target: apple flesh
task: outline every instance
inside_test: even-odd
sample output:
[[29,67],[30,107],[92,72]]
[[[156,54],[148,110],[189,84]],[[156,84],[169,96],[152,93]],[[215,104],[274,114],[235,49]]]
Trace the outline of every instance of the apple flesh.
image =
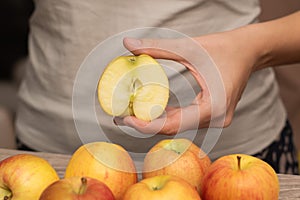
[[197,191],[188,183],[184,180],[178,177],[174,176],[166,175],[157,176],[141,180],[141,181],[131,186],[126,192],[123,199],[124,200],[171,200],[169,199],[176,200],[199,200],[201,199]]
[[269,200],[274,200],[278,199],[279,193],[279,184],[277,175],[271,166],[262,160],[252,156],[241,154],[233,154],[224,156],[215,161],[209,168],[203,178],[203,182],[201,192],[201,197],[205,200],[215,200],[220,199],[233,200],[246,199]]
[[97,179],[103,182],[110,188],[114,195],[117,200],[120,200],[127,188],[137,182],[137,175],[135,166],[133,160],[125,149],[119,145],[111,143],[103,142],[92,142],[94,143],[89,143],[82,146],[74,152],[67,166],[65,173],[65,178],[76,176],[81,176],[93,178]]
[[103,110],[110,115],[123,117],[131,115],[145,121],[150,121],[158,117],[163,113],[168,101],[169,95],[169,82],[164,70],[160,64],[156,62],[156,60],[147,55],[142,55],[138,56],[120,56],[108,64],[102,75],[98,84],[98,99]]
[[71,177],[69,178],[62,179],[53,183],[44,190],[39,200],[57,200],[61,199],[66,200],[115,200],[115,199],[111,191],[106,184],[96,179],[91,178],[87,177]]
[[11,156],[5,159],[0,162],[0,199],[9,200],[25,200],[23,199],[37,200],[40,196],[44,189],[54,182],[60,179],[54,169],[47,161],[40,157],[28,154],[19,154],[17,155]]
[[171,140],[167,139],[161,141],[154,145],[146,155],[144,160],[143,173],[143,178],[147,178],[159,175],[174,175],[182,178],[196,188],[199,193],[201,188],[202,179],[204,175],[211,163],[210,158],[197,146],[191,141],[186,139],[173,139]]

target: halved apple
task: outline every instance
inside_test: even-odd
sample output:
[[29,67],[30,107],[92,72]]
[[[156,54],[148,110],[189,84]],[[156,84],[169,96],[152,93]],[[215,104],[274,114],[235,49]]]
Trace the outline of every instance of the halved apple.
[[138,56],[120,56],[109,63],[103,73],[98,84],[98,99],[103,110],[109,115],[123,117],[131,115],[145,121],[150,121],[158,117],[163,113],[168,101],[169,95],[169,84],[167,76],[161,65],[154,59],[147,55],[143,54]]

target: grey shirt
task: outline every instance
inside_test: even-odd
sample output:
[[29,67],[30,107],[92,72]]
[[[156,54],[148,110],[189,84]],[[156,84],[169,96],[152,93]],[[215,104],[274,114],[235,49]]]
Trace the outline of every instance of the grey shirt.
[[[30,20],[29,55],[29,64],[19,93],[20,97],[19,109],[17,114],[16,127],[17,134],[21,141],[31,147],[41,151],[71,153],[82,144],[74,124],[72,112],[72,98],[73,86],[77,72],[84,59],[96,45],[113,35],[129,29],[144,27],[164,27],[179,31],[190,36],[197,36],[236,28],[256,21],[260,11],[258,0],[158,0],[149,1],[129,0],[125,1],[119,0],[102,1],[96,0],[35,0],[36,8]],[[286,114],[278,94],[278,89],[272,69],[267,69],[256,72],[251,76],[242,98],[237,107],[233,121],[230,127],[224,129],[217,143],[210,153],[212,160],[222,155],[232,153],[241,153],[254,154],[272,142],[279,134],[285,123]],[[109,140],[120,144],[130,151],[145,152],[157,141],[166,137],[160,136],[141,139],[124,134],[109,121],[104,122],[106,127],[105,131],[109,131]],[[184,84],[177,84],[176,76],[170,79],[170,83],[176,85],[173,89],[184,94],[186,88]],[[199,133],[193,141],[200,146],[205,134]],[[98,118],[101,124],[101,114]],[[107,120],[104,116],[103,121]],[[103,140],[107,140],[106,136]]]

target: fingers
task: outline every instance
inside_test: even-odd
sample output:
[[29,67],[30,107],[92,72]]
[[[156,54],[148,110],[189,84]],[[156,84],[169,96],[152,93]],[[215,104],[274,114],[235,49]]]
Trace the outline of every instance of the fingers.
[[158,59],[168,59],[170,60],[181,61],[182,59],[180,55],[179,53],[178,55],[180,44],[177,43],[181,40],[177,40],[175,44],[174,40],[168,39],[163,39],[159,40],[153,39],[140,39],[128,38],[124,38],[123,43],[124,46],[133,53],[137,55],[142,54],[146,54]]
[[128,126],[133,128],[142,133],[149,134],[157,134],[172,135],[176,134],[179,126],[179,124],[177,124],[177,120],[174,120],[175,117],[174,117],[177,112],[178,108],[176,109],[172,109],[171,113],[173,113],[171,118],[166,115],[163,115],[163,116],[150,122],[147,122],[136,118],[136,117],[132,116],[128,116],[124,118],[120,118],[118,117],[114,118],[114,121],[117,126]]
[[205,127],[209,125],[210,117],[210,111],[208,107],[209,106],[205,106],[200,113],[199,109],[200,109],[199,105],[192,105],[182,108],[168,108],[166,111],[166,115],[150,122],[146,122],[138,119],[136,117],[130,116],[123,118],[115,118],[115,123],[121,126],[123,125],[131,127],[137,130],[142,133],[149,134],[154,134],[173,135],[187,130],[194,129],[196,130],[200,127],[198,126]]
[[[168,118],[162,117],[164,118],[159,118],[153,121],[149,122],[145,122],[134,117],[125,117],[124,120],[125,125],[129,126],[136,129],[137,130],[142,133],[149,134],[161,133],[163,130],[166,124],[166,119]],[[166,130],[165,132],[164,130],[164,134],[167,134]]]
[[157,119],[150,122],[145,122],[147,121],[140,120],[133,116],[128,116],[124,118],[115,118],[114,121],[116,125],[121,126],[128,126],[133,128],[142,133],[149,134],[154,134],[158,133],[167,135],[171,135],[174,133],[169,131],[168,130],[170,126],[169,122],[167,122],[167,117],[162,117]]
[[196,60],[199,59],[197,56],[195,58],[195,52],[199,46],[188,45],[186,44],[191,44],[191,41],[185,38],[177,39],[144,39],[124,38],[123,45],[135,55],[146,54],[151,56],[157,59],[163,59],[172,60],[180,63],[186,67],[191,73],[203,89],[205,84],[201,77],[199,72],[196,68],[192,63],[197,64]]

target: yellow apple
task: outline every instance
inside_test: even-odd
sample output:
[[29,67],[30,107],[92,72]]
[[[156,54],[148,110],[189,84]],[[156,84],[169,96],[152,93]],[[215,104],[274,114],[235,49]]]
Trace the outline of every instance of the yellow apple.
[[130,115],[136,116],[138,118],[145,121],[149,121],[158,117],[163,113],[168,101],[169,95],[169,82],[164,70],[160,64],[153,58],[147,55],[142,55],[138,56],[119,56],[108,64],[103,73],[98,84],[98,99],[103,110],[110,115],[124,117]]
[[202,178],[208,167],[210,166],[211,162],[210,158],[197,146],[187,139],[167,139],[161,141],[154,145],[146,155],[144,160],[143,173],[143,178],[147,178],[159,175],[173,175],[178,176],[182,178],[188,182],[197,189],[198,192],[200,192]]
[[125,149],[119,145],[111,143],[103,142],[93,142],[82,146],[73,154],[67,166],[65,173],[65,178],[76,176],[82,176],[94,178],[99,180],[103,182],[110,188],[114,195],[117,200],[120,200],[124,193],[127,188],[137,182],[137,175],[135,166],[133,160]]
[[160,175],[162,176],[157,176],[141,180],[141,181],[131,186],[126,192],[122,200],[199,200],[201,199],[197,191],[188,183],[184,180],[180,178],[175,176],[165,175]]
[[96,179],[91,178],[87,177],[68,177],[70,178],[65,178],[57,181],[48,186],[43,192],[39,200],[61,200],[59,199],[68,200],[115,200],[113,194],[106,184]]
[[18,154],[5,159],[0,162],[0,200],[38,200],[40,196],[44,189],[54,182],[60,179],[59,178],[55,170],[47,161],[40,157],[28,154]]
[[277,175],[271,166],[262,160],[252,156],[241,154],[236,154],[232,155],[226,155],[213,162],[207,171],[203,178],[203,182],[201,192],[201,197],[205,200],[217,200],[221,199],[232,200],[248,199],[265,200],[277,200],[279,195],[279,184]]

